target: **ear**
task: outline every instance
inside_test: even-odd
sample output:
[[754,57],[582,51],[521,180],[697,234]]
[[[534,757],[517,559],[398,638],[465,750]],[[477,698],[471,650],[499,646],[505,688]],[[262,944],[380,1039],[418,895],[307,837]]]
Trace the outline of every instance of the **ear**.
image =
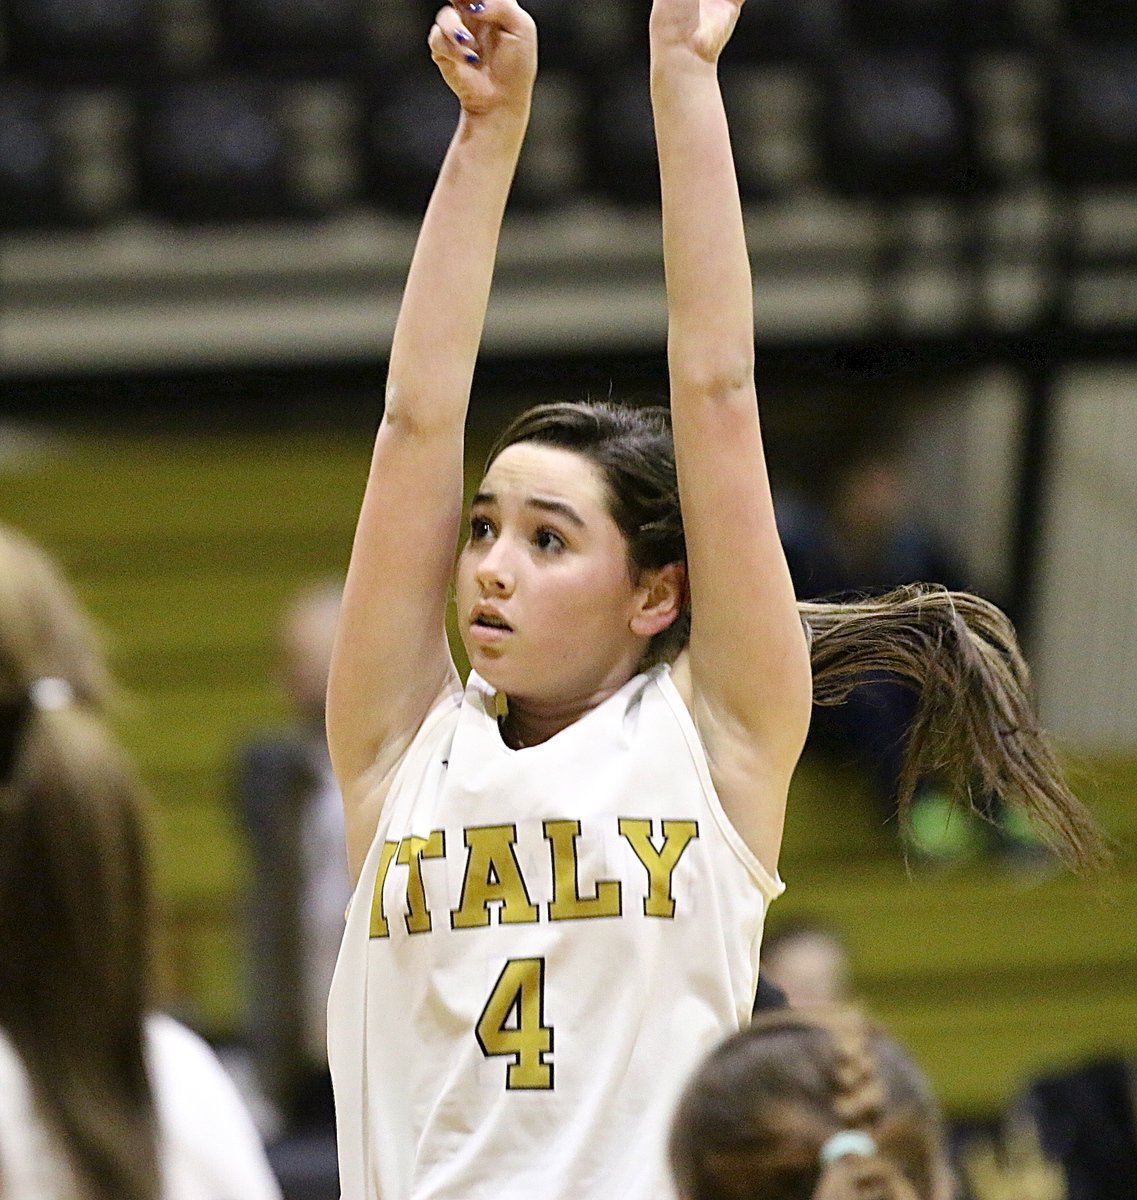
[[678,561],[659,568],[642,571],[636,591],[636,606],[630,625],[632,632],[639,636],[650,638],[661,632],[673,623],[683,610],[687,595],[687,578],[685,565]]

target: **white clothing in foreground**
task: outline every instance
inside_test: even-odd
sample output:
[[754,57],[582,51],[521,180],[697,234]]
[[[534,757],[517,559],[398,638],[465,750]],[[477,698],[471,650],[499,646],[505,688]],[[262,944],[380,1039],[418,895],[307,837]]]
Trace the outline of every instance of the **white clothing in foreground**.
[[763,868],[729,823],[711,784],[705,753],[667,667],[635,677],[613,696],[541,745],[513,751],[500,738],[491,689],[473,672],[463,695],[444,702],[426,719],[398,770],[350,907],[329,1005],[329,1050],[335,1091],[342,1200],[662,1200],[671,1195],[663,1152],[666,1130],[680,1088],[707,1050],[751,1018],[764,913],[783,885]]
[[[236,1088],[210,1046],[194,1032],[168,1016],[156,1013],[146,1020],[147,1057],[159,1128],[163,1200],[280,1200],[281,1194],[253,1122]],[[0,1164],[8,1200],[71,1200],[75,1193],[69,1164],[38,1113],[23,1063],[5,1034],[0,1030]]]

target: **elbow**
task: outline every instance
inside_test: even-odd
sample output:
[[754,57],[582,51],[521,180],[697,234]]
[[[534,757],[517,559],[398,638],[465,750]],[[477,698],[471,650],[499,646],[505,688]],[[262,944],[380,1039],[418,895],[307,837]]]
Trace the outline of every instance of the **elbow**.
[[740,353],[732,359],[703,363],[689,361],[670,367],[673,394],[720,408],[732,409],[739,407],[752,408],[756,401],[754,353]]
[[397,386],[394,382],[389,380],[385,391],[382,424],[390,435],[409,437],[421,436],[426,430],[428,424],[424,404],[416,404],[413,394],[408,394],[409,388]]
[[460,372],[437,371],[429,378],[393,368],[389,373],[385,389],[382,423],[390,432],[410,439],[423,440],[451,436],[464,428],[470,389],[470,379]]

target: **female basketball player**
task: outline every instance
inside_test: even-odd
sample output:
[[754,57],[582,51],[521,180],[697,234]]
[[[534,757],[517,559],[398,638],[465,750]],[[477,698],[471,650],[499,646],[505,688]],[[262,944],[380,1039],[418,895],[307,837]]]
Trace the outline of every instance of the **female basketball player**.
[[[752,288],[739,199],[716,67],[739,13],[739,0],[655,0],[650,20],[651,84],[661,166],[671,411],[559,404],[527,412],[498,441],[471,507],[455,585],[458,620],[472,670],[464,688],[449,653],[443,622],[462,510],[463,426],[502,216],[526,125],[537,58],[534,23],[514,0],[477,0],[441,10],[429,37],[432,54],[462,111],[424,220],[395,331],[383,414],[352,552],[328,691],[329,748],[345,799],[350,858],[357,880],[329,1005],[343,1199],[656,1200],[667,1193],[664,1134],[678,1089],[701,1054],[751,1015],[764,913],[783,887],[776,872],[787,789],[805,737],[811,706],[810,648],[778,537],[763,456],[754,383]],[[1012,635],[980,601],[913,593],[862,610],[808,609],[820,686],[839,696],[869,659],[926,681],[930,719],[946,686],[955,719],[953,748],[997,783],[1011,782],[1060,827],[1072,809],[1040,742],[1008,733],[1029,728]],[[964,611],[987,625],[973,639]]]

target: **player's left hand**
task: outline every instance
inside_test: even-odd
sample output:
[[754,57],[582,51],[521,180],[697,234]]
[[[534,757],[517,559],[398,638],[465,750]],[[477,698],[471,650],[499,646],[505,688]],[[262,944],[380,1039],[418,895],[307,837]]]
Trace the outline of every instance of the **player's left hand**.
[[742,8],[743,0],[653,0],[649,28],[653,45],[686,47],[706,62],[715,63],[732,34]]

